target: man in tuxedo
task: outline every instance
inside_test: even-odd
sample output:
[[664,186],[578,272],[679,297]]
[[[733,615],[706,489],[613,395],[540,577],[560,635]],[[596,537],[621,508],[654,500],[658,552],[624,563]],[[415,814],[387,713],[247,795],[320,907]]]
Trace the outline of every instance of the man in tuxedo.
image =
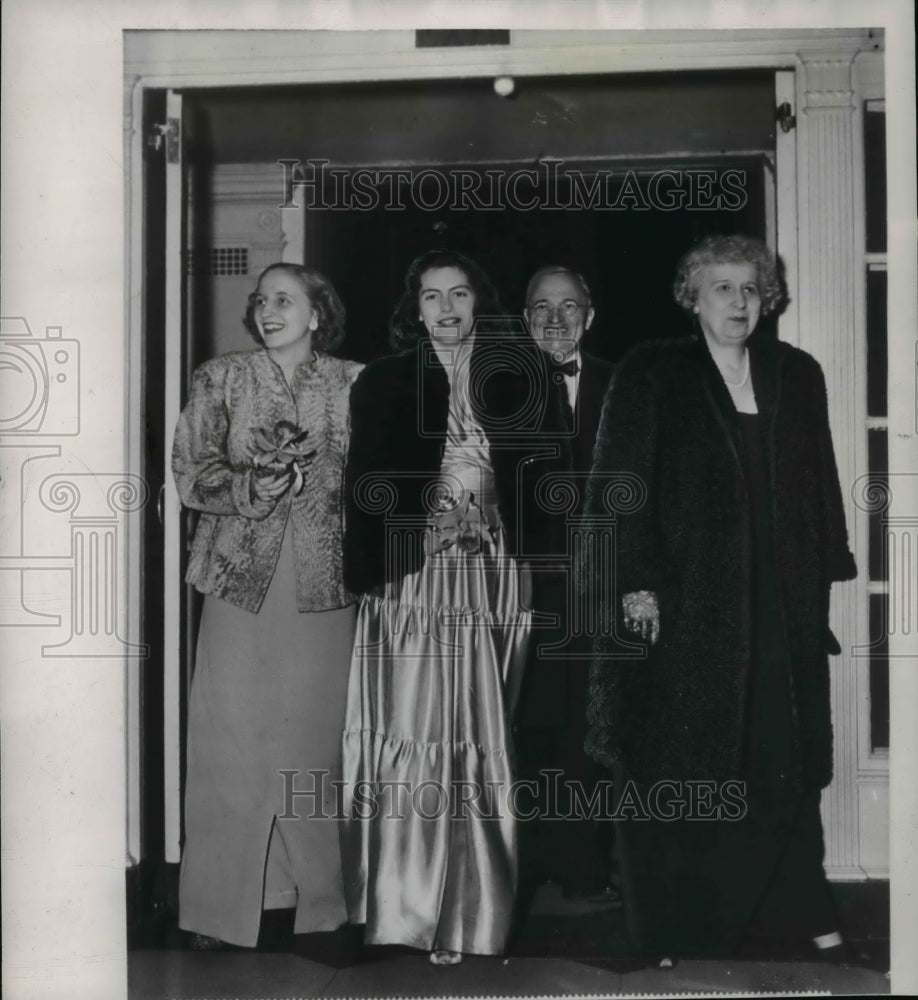
[[[546,816],[575,812],[570,795],[565,792],[564,783],[578,782],[583,788],[583,801],[589,801],[598,780],[609,777],[584,752],[588,675],[591,650],[590,636],[568,636],[569,602],[575,599],[570,570],[562,570],[569,552],[557,552],[562,571],[540,576],[535,585],[543,588],[543,607],[557,608],[558,625],[534,629],[516,720],[515,734],[520,778],[539,782],[540,818],[524,821],[521,830],[521,881],[524,897],[546,882],[560,883],[565,899],[613,903],[619,898],[611,884],[611,822],[581,817],[551,819]],[[594,314],[589,287],[581,275],[565,266],[540,267],[528,284],[524,314],[531,336],[546,356],[552,379],[563,386],[560,403],[570,435],[572,482],[580,498],[574,516],[581,511],[603,399],[613,372],[612,365],[581,350],[580,341],[592,325]],[[550,771],[562,771],[556,779],[544,776]],[[551,653],[545,646],[561,647]]]

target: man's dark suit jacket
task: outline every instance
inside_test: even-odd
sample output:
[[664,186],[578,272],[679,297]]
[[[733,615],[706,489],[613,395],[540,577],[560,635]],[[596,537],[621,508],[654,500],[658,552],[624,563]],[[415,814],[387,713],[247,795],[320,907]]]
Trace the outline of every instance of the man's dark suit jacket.
[[[536,579],[534,586],[541,592],[533,600],[535,607],[557,609],[561,619],[557,628],[535,628],[531,640],[529,661],[517,714],[517,725],[524,727],[566,728],[573,731],[575,740],[585,729],[585,717],[588,659],[540,659],[537,654],[538,645],[557,642],[567,629],[566,601],[574,594],[568,583],[572,569],[566,574],[557,574],[542,580]],[[580,351],[581,367],[571,439],[571,470],[579,499],[574,515],[581,514],[586,486],[586,477],[592,466],[593,448],[605,396],[613,371],[612,363]],[[590,638],[584,636],[574,648],[587,654],[591,647]],[[568,556],[568,552],[557,552],[560,557]]]

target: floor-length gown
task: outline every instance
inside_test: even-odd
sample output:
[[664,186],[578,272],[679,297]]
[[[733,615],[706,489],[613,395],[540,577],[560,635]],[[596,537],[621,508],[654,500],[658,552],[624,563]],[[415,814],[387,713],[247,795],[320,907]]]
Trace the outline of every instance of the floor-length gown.
[[[776,564],[768,457],[759,414],[738,413],[753,551],[750,586],[752,658],[747,690],[742,775],[746,813],[741,819],[624,820],[616,824],[632,930],[644,952],[653,955],[703,955],[719,957],[732,953],[743,940],[756,936],[804,940],[837,930],[838,923],[831,892],[823,870],[824,845],[819,807],[820,790],[803,788],[795,730],[790,657],[784,629]],[[646,802],[650,785],[640,788]]]
[[239,945],[256,945],[262,909],[296,905],[295,932],[332,930],[346,921],[336,814],[340,807],[333,782],[340,780],[340,725],[344,714],[347,669],[354,631],[354,606],[309,614],[298,611],[291,524],[289,520],[276,569],[259,613],[251,613],[213,596],[205,598],[189,705],[184,847],[180,885],[180,927]]
[[799,750],[795,741],[793,682],[780,602],[767,448],[759,414],[739,413],[751,507],[754,576],[751,595],[753,612],[753,661],[748,694],[744,772],[748,812],[741,822],[720,824],[718,862],[722,875],[720,895],[728,940],[751,934],[804,939],[836,931],[839,922],[823,867],[824,846],[819,805],[820,790],[803,788]]
[[344,739],[345,803],[342,848],[350,920],[366,924],[366,943],[400,943],[423,949],[492,954],[503,950],[509,931],[517,878],[517,832],[508,796],[513,778],[511,719],[530,630],[526,570],[510,556],[498,513],[486,438],[466,406],[461,371],[451,371],[450,412],[440,483],[453,502],[469,506],[466,521],[481,516],[484,525],[463,543],[451,517],[437,520],[428,537],[431,550],[420,569],[364,597],[360,607],[349,686]]

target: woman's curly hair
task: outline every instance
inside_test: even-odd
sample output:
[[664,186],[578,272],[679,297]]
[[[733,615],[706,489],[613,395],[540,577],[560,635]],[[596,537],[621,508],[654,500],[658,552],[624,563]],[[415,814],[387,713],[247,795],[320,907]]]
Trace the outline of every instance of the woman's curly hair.
[[464,273],[475,296],[474,316],[498,316],[502,314],[497,292],[485,272],[476,262],[457,251],[442,248],[429,251],[415,258],[409,266],[405,279],[403,292],[389,321],[390,343],[394,350],[399,351],[412,347],[429,335],[419,315],[419,296],[422,275],[432,269],[455,267]]
[[702,270],[710,264],[754,264],[757,270],[762,316],[768,315],[783,305],[785,292],[779,277],[776,258],[764,242],[758,238],[738,234],[729,236],[717,235],[706,237],[684,255],[678,263],[673,288],[673,292],[676,303],[688,312],[693,311],[698,295]]
[[[340,346],[345,337],[345,308],[329,279],[319,272],[294,263],[279,262],[270,265],[262,271],[257,284],[271,271],[281,271],[295,278],[307,294],[310,304],[317,314],[317,327],[313,334],[313,345],[317,349],[329,352]],[[257,294],[257,290],[250,294],[244,318],[244,324],[248,332],[259,345],[264,346],[264,341],[259,332],[253,316]]]

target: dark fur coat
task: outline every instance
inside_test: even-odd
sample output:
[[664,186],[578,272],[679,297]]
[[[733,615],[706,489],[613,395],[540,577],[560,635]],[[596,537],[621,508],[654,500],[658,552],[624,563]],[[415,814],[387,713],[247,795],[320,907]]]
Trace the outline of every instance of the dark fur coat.
[[[744,713],[751,658],[752,573],[750,511],[736,410],[701,336],[643,344],[632,351],[620,365],[604,404],[587,501],[587,515],[603,515],[603,474],[625,472],[641,478],[648,494],[638,509],[616,515],[614,622],[622,637],[620,595],[644,589],[658,594],[661,623],[660,639],[644,659],[602,659],[621,647],[609,629],[595,639],[586,750],[602,763],[621,762],[636,779],[722,779],[739,773],[744,735]],[[857,571],[848,548],[841,494],[829,429],[824,377],[817,361],[799,349],[771,339],[750,340],[751,372],[770,468],[779,598],[790,665],[794,730],[804,785],[823,788],[831,779],[832,745],[827,654],[840,652],[828,625],[830,583],[853,578]]]
[[[369,363],[356,381],[351,392],[351,434],[346,476],[345,578],[348,588],[360,594],[420,568],[424,560],[422,541],[432,490],[439,476],[447,430],[450,385],[447,373],[427,339],[413,349]],[[537,484],[544,475],[570,469],[570,442],[561,407],[561,388],[551,379],[545,358],[527,336],[477,334],[471,360],[472,399],[475,414],[487,436],[496,483],[500,513],[512,555],[536,560],[557,551],[564,528],[561,516],[536,500]]]

